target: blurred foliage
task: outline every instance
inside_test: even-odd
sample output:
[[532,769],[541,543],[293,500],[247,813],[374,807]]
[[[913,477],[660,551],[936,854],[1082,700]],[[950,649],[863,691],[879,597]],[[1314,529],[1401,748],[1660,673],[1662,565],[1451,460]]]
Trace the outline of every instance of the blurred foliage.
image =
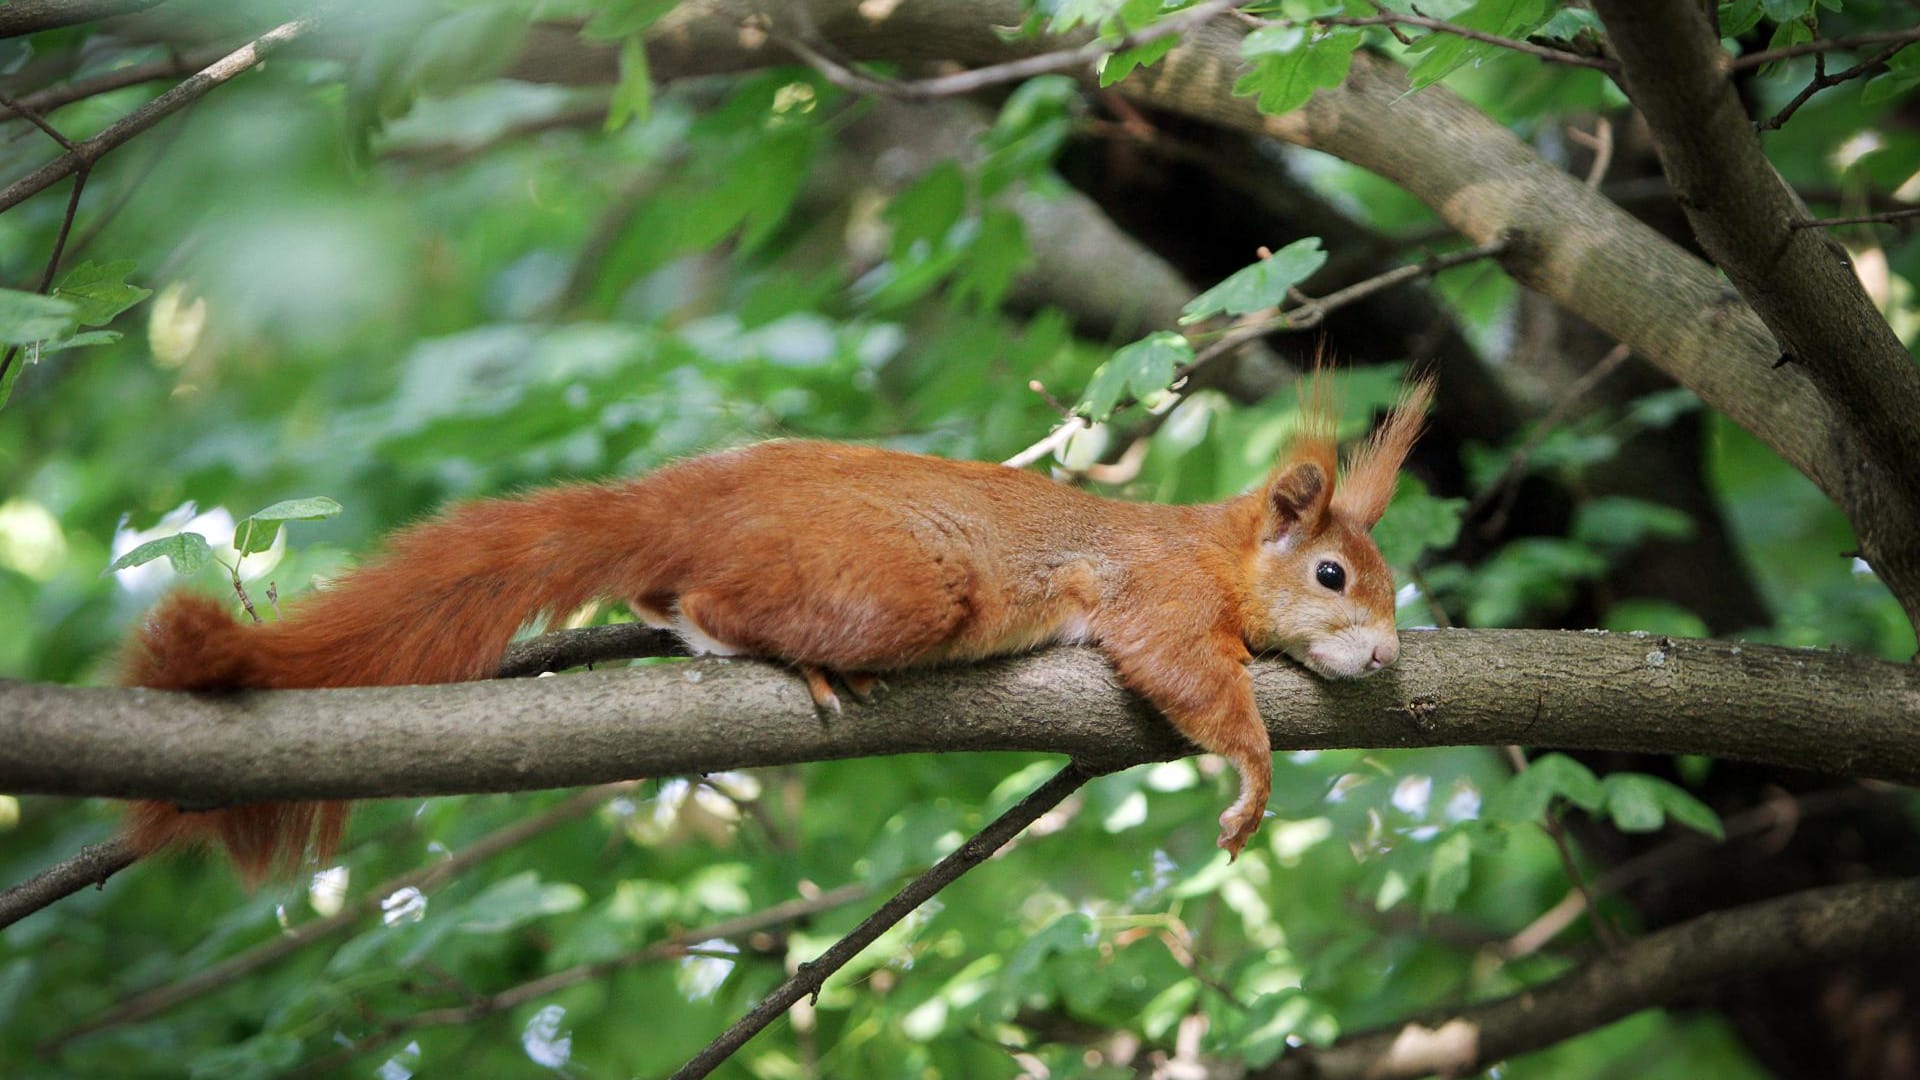
[[[1253,406],[1163,392],[1193,346],[1165,330],[1130,344],[1081,339],[1063,313],[1007,305],[1032,253],[1013,199],[1060,197],[1049,163],[1091,107],[1085,91],[1057,76],[1013,87],[973,161],[944,162],[892,193],[839,159],[835,138],[871,106],[805,69],[782,69],[653,88],[636,37],[672,4],[453,0],[392,5],[350,49],[273,61],[109,156],[94,171],[58,289],[33,297],[65,200],[49,192],[0,217],[0,340],[24,342],[0,425],[0,676],[107,684],[117,643],[176,574],[215,593],[296,596],[400,525],[450,500],[572,478],[632,474],[689,453],[783,434],[867,441],[957,457],[1003,459],[1043,436],[1060,417],[1028,382],[1055,388],[1099,423],[1060,453],[1082,465],[1151,430],[1145,465],[1116,495],[1174,501],[1220,499],[1258,481],[1298,420],[1290,392]],[[250,895],[200,858],[146,863],[0,934],[0,1055],[9,1076],[269,1076],[301,1067],[341,1075],[662,1075],[862,915],[872,900],[607,974],[472,1019],[457,1011],[497,991],[843,882],[892,888],[1039,782],[1054,763],[1007,755],[946,755],[659,781],[431,889],[386,896],[383,915],[149,1020],[111,1028],[44,1059],[33,1048],[131,993],[189,975],[555,802],[556,795],[393,801],[366,806],[338,868]],[[1560,900],[1568,882],[1538,823],[1551,806],[1634,831],[1719,824],[1685,789],[1548,756],[1517,777],[1490,751],[1284,754],[1269,822],[1235,865],[1213,848],[1214,818],[1234,784],[1210,759],[1148,766],[1096,781],[1068,810],[926,906],[723,1069],[730,1076],[1013,1076],[1037,1062],[1055,1077],[1132,1075],[1058,1032],[1113,1031],[1163,1052],[1197,1022],[1203,1051],[1256,1062],[1433,1005],[1509,992],[1569,967],[1585,929],[1528,958],[1499,961],[1496,946]],[[1468,449],[1469,491],[1440,491],[1409,475],[1377,536],[1397,569],[1421,565],[1433,595],[1403,589],[1403,622],[1431,623],[1435,601],[1469,625],[1551,625],[1580,590],[1651,540],[1690,532],[1686,515],[1626,498],[1583,499],[1564,534],[1521,537],[1466,563],[1451,553],[1468,500],[1502,475],[1525,439]],[[1815,488],[1739,428],[1710,416],[1712,486],[1777,619],[1749,637],[1904,657],[1913,635]],[[1361,43],[1402,53],[1421,82],[1442,79],[1529,138],[1556,141],[1569,116],[1621,103],[1607,80],[1462,39],[1348,30],[1251,34],[1241,91],[1278,110],[1339,79]],[[1766,145],[1789,182],[1859,195],[1915,183],[1920,134],[1884,122],[1915,83],[1912,49],[1885,76],[1819,94]],[[1515,1064],[1505,1076],[1746,1075],[1741,1049],[1713,1022],[1648,1013]],[[590,16],[584,34],[619,48],[621,80],[613,92],[489,79],[534,17]],[[1682,391],[1588,414],[1547,434],[1524,465],[1574,490],[1633,433],[1699,407]],[[0,880],[16,881],[112,832],[112,805],[5,799]],[[46,64],[77,78],[167,53],[84,25],[0,43],[0,75]],[[1746,48],[1878,25],[1888,3],[1723,3]],[[1202,341],[1230,316],[1271,305],[1325,257],[1316,239],[1290,246],[1193,299]],[[1577,42],[1594,31],[1591,15],[1547,3],[1441,0],[1421,10],[1505,35]],[[1404,191],[1317,157],[1299,171],[1381,233],[1412,233],[1433,221]],[[1469,266],[1433,286],[1490,356],[1509,342],[1514,292],[1500,275]],[[1912,338],[1920,246],[1851,230],[1835,234],[1880,275],[1894,326]],[[1158,0],[1053,0],[1030,25],[1137,29],[1166,14]],[[148,84],[94,96],[51,114],[70,137],[91,134],[160,91]],[[1698,634],[1699,617],[1655,596],[1602,612],[1612,629]],[[1346,434],[1356,435],[1394,393],[1398,368],[1345,374]],[[1805,59],[1775,64],[1751,87],[1764,108],[1784,104],[1810,76]],[[54,153],[35,131],[2,125],[8,179]],[[1111,59],[1103,82],[1160,59],[1164,44]],[[1285,0],[1260,7],[1291,16],[1373,7]],[[221,33],[252,9],[234,4],[201,32]],[[454,1020],[410,1030],[405,1018],[439,1008]]]

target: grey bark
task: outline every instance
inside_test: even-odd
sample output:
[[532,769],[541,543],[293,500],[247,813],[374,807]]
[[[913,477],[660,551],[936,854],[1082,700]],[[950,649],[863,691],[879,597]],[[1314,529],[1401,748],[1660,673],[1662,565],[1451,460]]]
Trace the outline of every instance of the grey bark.
[[1652,130],[1665,173],[1700,243],[1779,342],[1779,356],[1809,379],[1838,422],[1831,437],[1848,452],[1837,470],[1815,478],[1847,513],[1862,543],[1862,554],[1886,580],[1916,626],[1920,624],[1920,456],[1920,369],[1864,290],[1843,247],[1822,229],[1802,227],[1811,217],[1765,155],[1757,133],[1727,73],[1727,60],[1704,7],[1654,0],[1601,0],[1595,4],[1621,63],[1630,96]]
[[1665,1003],[1734,976],[1866,956],[1920,951],[1920,880],[1851,883],[1708,914],[1648,936],[1553,983],[1448,1014],[1439,1014],[1354,1036],[1325,1049],[1299,1051],[1252,1075],[1263,1080],[1407,1080],[1436,1074],[1458,1076],[1596,1028],[1637,1011]]
[[[629,778],[913,752],[1020,750],[1063,753],[1099,769],[1193,753],[1145,703],[1119,687],[1109,666],[1091,649],[1063,648],[984,664],[897,674],[877,703],[819,715],[798,678],[774,665],[711,659],[555,678],[452,685],[209,695],[0,682],[0,790],[42,794],[156,798],[202,807],[264,800],[377,797],[551,788]],[[1672,754],[1699,753],[1907,783],[1920,782],[1920,669],[1828,651],[1594,632],[1458,631],[1407,632],[1400,664],[1373,679],[1324,682],[1283,661],[1257,661],[1252,674],[1276,749],[1520,744]]]

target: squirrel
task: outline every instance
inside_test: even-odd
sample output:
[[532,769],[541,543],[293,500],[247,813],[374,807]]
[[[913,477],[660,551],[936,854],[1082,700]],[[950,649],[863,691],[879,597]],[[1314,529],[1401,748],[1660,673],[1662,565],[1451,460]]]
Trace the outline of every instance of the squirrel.
[[[244,625],[213,597],[176,591],[151,612],[126,653],[124,684],[192,691],[447,683],[488,678],[517,630],[539,615],[565,614],[603,596],[624,600],[640,620],[676,631],[695,652],[781,660],[798,668],[818,706],[839,709],[830,676],[861,698],[883,672],[1021,652],[1054,642],[1091,644],[1193,744],[1228,759],[1240,776],[1239,796],[1220,817],[1219,845],[1236,857],[1259,825],[1271,790],[1271,750],[1246,665],[1254,654],[1279,650],[1327,679],[1365,677],[1396,660],[1395,584],[1369,532],[1382,516],[1432,396],[1431,380],[1416,381],[1336,479],[1335,417],[1323,383],[1309,392],[1302,426],[1261,488],[1221,503],[1181,506],[1113,500],[1019,469],[845,444],[779,440],[687,459],[625,482],[555,486],[520,496],[470,501],[394,534],[384,553],[292,606],[283,621]],[[198,812],[146,801],[128,813],[126,839],[138,854],[195,841],[224,847],[249,884],[296,865],[309,847],[329,859],[346,823],[347,803],[261,804]]]

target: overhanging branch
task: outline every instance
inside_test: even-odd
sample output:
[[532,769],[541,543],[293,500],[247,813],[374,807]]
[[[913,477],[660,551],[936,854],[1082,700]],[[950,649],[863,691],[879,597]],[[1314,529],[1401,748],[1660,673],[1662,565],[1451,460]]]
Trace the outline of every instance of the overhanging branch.
[[[817,714],[799,678],[772,664],[712,659],[552,678],[450,685],[214,695],[0,683],[0,790],[41,794],[155,798],[202,806],[282,799],[387,797],[578,786],[617,779],[914,752],[1017,750],[1062,753],[1104,768],[1192,753],[1147,705],[1119,687],[1108,664],[1092,649],[1062,648],[985,664],[897,674],[878,702],[830,718]],[[1401,663],[1378,677],[1344,684],[1320,681],[1284,660],[1255,662],[1255,685],[1277,749],[1521,744],[1661,753],[1699,753],[1907,783],[1920,782],[1920,669],[1836,652],[1622,634],[1487,630],[1406,632]]]
[[1864,556],[1879,570],[1916,625],[1920,625],[1920,488],[1914,483],[1913,463],[1920,460],[1920,370],[1862,285],[1843,246],[1820,230],[1795,228],[1810,216],[1768,159],[1738,92],[1726,74],[1727,58],[1703,7],[1658,0],[1601,0],[1595,3],[1621,64],[1629,93],[1652,131],[1664,172],[1700,243],[1780,343],[1781,359],[1804,370],[1856,444],[1852,468],[1836,498],[1860,534]]

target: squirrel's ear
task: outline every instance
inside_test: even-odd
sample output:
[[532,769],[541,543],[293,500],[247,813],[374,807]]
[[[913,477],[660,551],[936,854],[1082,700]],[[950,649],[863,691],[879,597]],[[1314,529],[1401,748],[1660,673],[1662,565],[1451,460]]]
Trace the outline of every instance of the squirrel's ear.
[[1268,482],[1266,490],[1266,514],[1262,540],[1270,544],[1295,535],[1309,535],[1317,529],[1332,497],[1333,483],[1329,470],[1318,460],[1292,460],[1275,472]]

